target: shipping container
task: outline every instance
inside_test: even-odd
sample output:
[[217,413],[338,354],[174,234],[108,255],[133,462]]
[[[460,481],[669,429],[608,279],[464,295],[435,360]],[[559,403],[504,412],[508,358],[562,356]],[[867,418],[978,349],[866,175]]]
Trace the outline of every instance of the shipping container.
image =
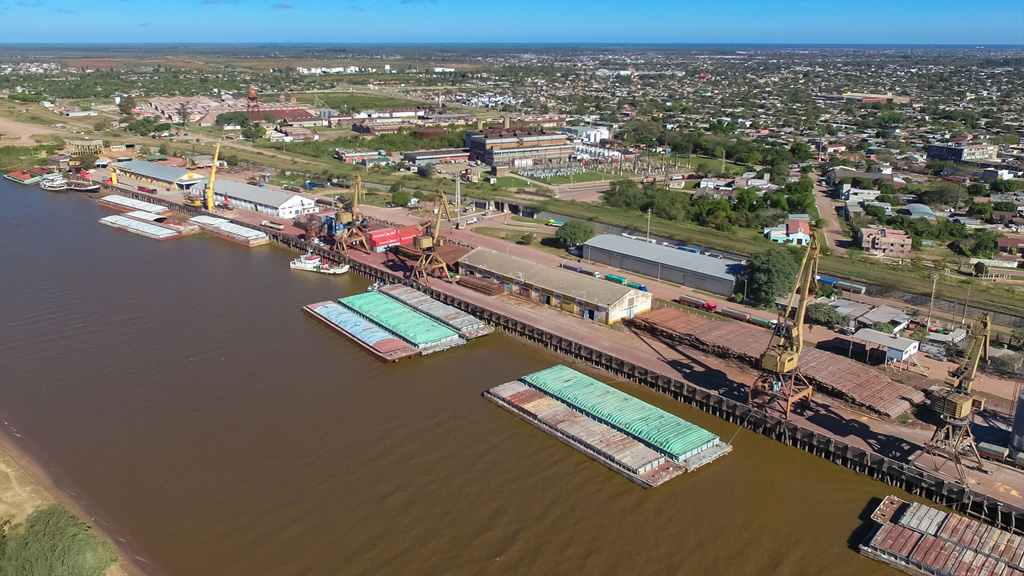
[[838,282],[835,280],[824,278],[820,276],[816,276],[816,280],[821,283],[830,285],[834,285]]
[[632,282],[627,282],[626,285],[627,287],[636,289],[642,291],[646,292],[649,290],[643,285],[638,283]]
[[744,321],[748,321],[752,316],[748,313],[743,312],[727,308],[723,308],[717,313],[723,316],[734,319]]
[[751,317],[748,322],[755,325],[770,329],[773,329],[777,324],[777,320],[769,320],[756,317]]
[[622,285],[626,284],[626,279],[615,275],[608,274],[604,276],[605,279]]
[[576,271],[582,274],[598,278],[602,277],[600,273],[596,271],[588,270],[584,268],[580,267]]
[[559,267],[566,269],[578,272],[581,270],[581,267],[575,264],[570,263],[566,262],[561,262]]
[[685,246],[677,246],[677,249],[680,250],[692,253],[699,254],[700,250],[698,249]]

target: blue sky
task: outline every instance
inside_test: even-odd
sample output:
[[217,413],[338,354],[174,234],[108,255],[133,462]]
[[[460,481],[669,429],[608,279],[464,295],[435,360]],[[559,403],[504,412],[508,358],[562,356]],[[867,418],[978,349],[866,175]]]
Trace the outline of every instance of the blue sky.
[[722,43],[907,44],[1024,45],[1024,0],[878,0],[871,2],[816,0],[481,0],[175,0],[0,0],[0,43],[234,42],[401,43],[443,42]]

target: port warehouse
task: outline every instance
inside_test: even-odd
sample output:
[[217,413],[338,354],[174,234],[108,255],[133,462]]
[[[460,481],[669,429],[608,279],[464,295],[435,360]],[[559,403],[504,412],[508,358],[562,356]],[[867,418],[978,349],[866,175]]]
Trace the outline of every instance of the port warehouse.
[[410,152],[405,152],[402,159],[406,162],[421,166],[424,165],[443,163],[464,162],[469,160],[469,152],[465,150],[455,149],[447,150],[418,151]]
[[540,428],[565,439],[595,456],[606,464],[647,486],[653,486],[676,475],[693,470],[729,452],[731,448],[712,433],[565,366],[559,365],[523,377],[517,381],[506,383],[491,389],[484,395],[497,404],[532,422]]
[[609,234],[601,234],[585,242],[583,246],[583,258],[587,260],[711,293],[731,297],[735,292],[736,278],[745,265],[731,261],[650,243],[645,241]]
[[551,306],[590,320],[610,324],[650,310],[652,301],[651,294],[569,270],[554,268],[485,248],[476,248],[459,261],[460,273],[465,276],[475,276],[500,283],[506,292],[544,305]]
[[431,298],[420,292],[402,285],[394,285],[340,299],[336,302],[322,302],[306,306],[304,310],[362,347],[382,361],[394,361],[419,354],[425,355],[464,344],[467,340],[492,333],[493,329],[481,320]]
[[861,552],[867,556],[902,570],[915,573],[957,576],[979,575],[1024,576],[1024,537],[971,519],[917,503],[908,503],[893,496],[887,496],[870,517],[878,523],[859,547]]
[[[248,185],[230,180],[220,179],[215,182],[214,189],[215,201],[224,202],[226,198],[235,207],[281,218],[291,218],[318,211],[313,200],[299,195],[292,194],[272,188]],[[126,176],[139,181],[176,190],[202,190],[207,186],[208,180],[205,176],[181,169],[139,160],[131,160],[112,165],[121,178]]]

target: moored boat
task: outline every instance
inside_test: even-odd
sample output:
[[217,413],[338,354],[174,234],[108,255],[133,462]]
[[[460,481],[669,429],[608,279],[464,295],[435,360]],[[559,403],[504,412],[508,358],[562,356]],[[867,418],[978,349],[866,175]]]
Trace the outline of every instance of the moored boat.
[[34,184],[41,180],[42,176],[23,171],[16,171],[4,175],[4,178],[17,183],[28,185]]
[[333,275],[343,274],[349,270],[349,265],[345,264],[338,266],[332,264],[326,261],[321,257],[308,251],[306,254],[294,260],[290,264],[290,268]]
[[100,184],[91,180],[73,178],[68,180],[67,183],[68,188],[80,192],[96,192],[100,191]]
[[61,174],[50,174],[43,178],[39,183],[40,188],[50,191],[66,191],[68,187],[68,182]]

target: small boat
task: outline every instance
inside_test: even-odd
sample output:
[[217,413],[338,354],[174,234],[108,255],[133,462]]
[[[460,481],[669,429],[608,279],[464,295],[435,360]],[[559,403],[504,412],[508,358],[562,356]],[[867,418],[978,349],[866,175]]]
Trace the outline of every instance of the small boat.
[[4,178],[16,183],[28,185],[34,184],[42,179],[42,175],[38,175],[23,171],[16,171],[4,175]]
[[52,174],[43,178],[39,183],[40,188],[50,191],[66,191],[68,188],[68,182],[61,174]]
[[310,251],[290,263],[290,268],[333,275],[343,274],[349,270],[349,265],[345,264],[337,266],[325,261],[318,255],[314,254]]
[[93,180],[77,179],[68,179],[68,188],[75,191],[82,192],[96,192],[100,191],[100,184],[92,181]]

